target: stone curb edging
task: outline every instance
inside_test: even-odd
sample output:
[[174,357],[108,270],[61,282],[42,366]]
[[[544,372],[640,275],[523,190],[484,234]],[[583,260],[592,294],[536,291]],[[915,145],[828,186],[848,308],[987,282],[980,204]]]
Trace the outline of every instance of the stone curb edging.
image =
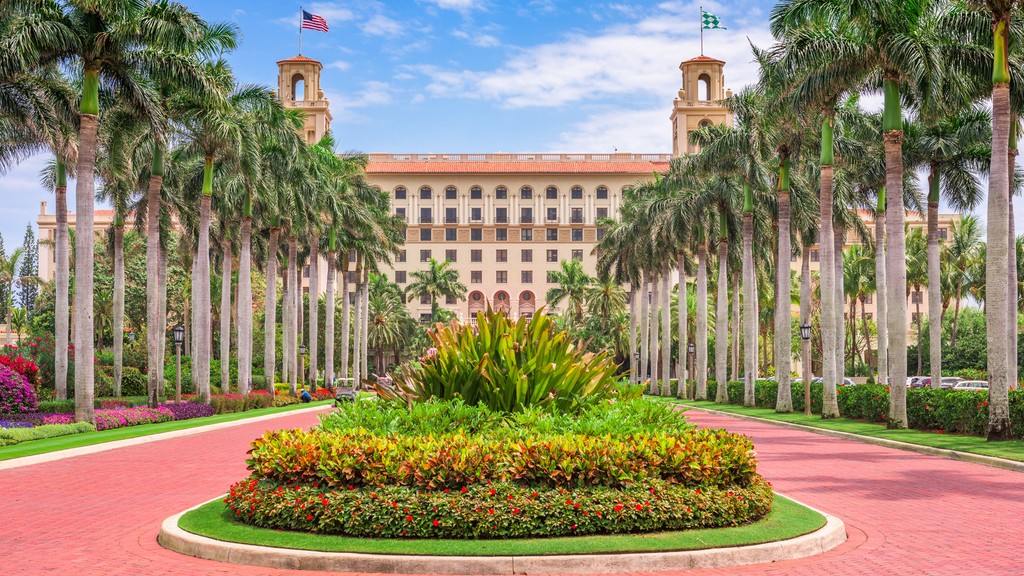
[[329,409],[332,405],[322,405],[297,409],[259,416],[200,426],[120,440],[106,442],[34,455],[21,457],[0,461],[0,471],[49,462],[131,446],[197,434],[303,413]]
[[824,553],[844,543],[847,537],[844,523],[840,519],[819,511],[826,519],[826,524],[818,530],[789,540],[745,546],[690,551],[534,556],[438,556],[328,552],[287,549],[226,542],[190,533],[178,526],[181,516],[204,503],[164,520],[158,538],[160,545],[172,551],[199,558],[224,562],[281,569],[400,574],[495,575],[560,573],[578,574],[677,570],[736,566],[796,559]]
[[907,451],[954,460],[980,464],[1015,472],[1024,472],[1024,462],[1020,462],[1002,458],[933,447],[839,431],[753,416],[708,408],[691,406],[686,404],[676,404],[686,409],[734,417],[797,430],[866,443],[883,447]]

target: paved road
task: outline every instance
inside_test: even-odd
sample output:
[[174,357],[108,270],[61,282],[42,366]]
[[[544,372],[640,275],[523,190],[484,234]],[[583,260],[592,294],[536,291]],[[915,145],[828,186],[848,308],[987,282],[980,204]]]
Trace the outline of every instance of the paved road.
[[[1024,475],[981,466],[878,447],[716,415],[690,413],[691,419],[701,425],[725,427],[752,436],[759,451],[760,470],[779,491],[844,519],[850,537],[844,545],[820,557],[761,566],[687,572],[701,575],[734,574],[864,576],[929,574],[1024,574],[1024,559],[1019,552],[1024,526]],[[291,572],[231,565],[190,558],[162,549],[155,540],[162,519],[216,495],[245,474],[244,457],[250,440],[269,428],[308,426],[316,422],[315,414],[299,414],[205,433],[19,468],[0,472],[0,576],[56,574],[80,576],[221,575],[314,575],[309,572]]]

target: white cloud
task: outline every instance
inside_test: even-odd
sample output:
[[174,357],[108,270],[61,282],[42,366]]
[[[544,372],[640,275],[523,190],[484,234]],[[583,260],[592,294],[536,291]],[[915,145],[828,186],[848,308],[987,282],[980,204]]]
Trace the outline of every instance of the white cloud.
[[668,119],[670,112],[670,105],[644,110],[616,109],[593,114],[583,121],[573,125],[559,135],[558,141],[548,151],[561,153],[582,151],[601,153],[623,152],[644,153],[671,153],[671,125]]
[[390,83],[378,81],[363,82],[360,89],[351,93],[337,92],[331,89],[325,90],[325,95],[329,98],[332,115],[337,123],[344,123],[363,122],[369,119],[358,110],[378,106],[384,106],[393,103],[395,90]]
[[353,20],[357,17],[352,10],[339,3],[331,2],[315,2],[306,7],[306,11],[316,14],[327,20],[329,25],[336,21],[340,22]]
[[337,60],[326,64],[326,68],[333,68],[339,70],[344,71],[348,70],[351,66],[349,62],[341,60]]
[[376,14],[361,25],[361,29],[367,34],[375,36],[381,36],[394,37],[403,34],[403,27],[399,22],[381,14]]
[[[633,24],[618,24],[592,35],[570,33],[558,41],[522,49],[495,70],[460,70],[426,67],[419,70],[428,76],[428,92],[440,96],[461,96],[493,100],[507,108],[536,107],[558,107],[584,101],[602,100],[614,96],[641,96],[662,95],[667,102],[679,87],[678,62],[699,53],[699,30],[672,5],[669,11],[660,9]],[[757,75],[746,37],[764,47],[773,39],[762,21],[758,26],[719,31],[705,39],[705,53],[726,61],[727,86],[736,89],[756,81]]]
[[443,9],[449,9],[462,12],[466,12],[483,8],[485,2],[480,0],[427,0],[427,2]]
[[451,34],[458,38],[465,40],[478,47],[495,47],[500,45],[501,41],[496,37],[490,34],[483,33],[475,34],[471,34],[462,30],[455,30]]

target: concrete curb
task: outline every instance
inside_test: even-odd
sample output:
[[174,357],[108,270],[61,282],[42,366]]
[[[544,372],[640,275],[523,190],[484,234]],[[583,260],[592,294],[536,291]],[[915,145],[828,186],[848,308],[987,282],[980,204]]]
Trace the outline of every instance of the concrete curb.
[[177,522],[186,511],[167,518],[162,524],[157,541],[165,548],[193,557],[230,563],[284,569],[396,574],[495,575],[560,573],[579,574],[677,570],[734,566],[773,562],[802,558],[823,553],[842,544],[847,538],[844,523],[839,519],[819,511],[826,517],[826,525],[814,532],[788,540],[747,546],[690,551],[534,556],[436,556],[305,551],[226,542],[193,534],[180,528]]
[[692,410],[728,416],[827,436],[850,440],[895,449],[907,451],[954,460],[980,464],[1015,472],[1024,472],[1024,462],[1020,462],[1002,458],[919,445],[910,443],[867,436],[763,418],[754,416],[701,407],[697,407],[684,404],[677,404],[687,410]]
[[107,442],[35,455],[16,458],[0,461],[0,471],[49,462],[126,447],[193,435],[292,415],[329,409],[332,405],[325,405],[298,409],[260,416],[178,430],[121,440]]

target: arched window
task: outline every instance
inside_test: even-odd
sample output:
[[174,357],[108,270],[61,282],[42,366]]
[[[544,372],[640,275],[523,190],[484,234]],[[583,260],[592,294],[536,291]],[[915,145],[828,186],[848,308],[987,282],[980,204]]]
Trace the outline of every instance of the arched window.
[[396,200],[405,200],[407,197],[407,191],[405,187],[400,186],[395,188],[394,192],[394,196]]
[[498,200],[505,200],[508,196],[508,192],[507,188],[503,186],[500,186],[495,189],[495,198]]
[[291,87],[292,99],[301,101],[305,99],[305,86],[303,74],[295,73],[291,80]]
[[583,188],[579,186],[574,186],[571,190],[571,199],[583,199]]
[[558,191],[556,187],[552,186],[548,186],[545,191],[546,199],[557,199],[558,195]]
[[699,122],[699,127],[701,128],[705,128],[712,125],[710,124],[712,124],[708,119],[704,119]]
[[599,200],[604,200],[608,199],[608,188],[604,186],[599,186],[596,190],[596,198]]
[[532,199],[532,195],[533,191],[531,187],[527,186],[523,186],[520,191],[520,199],[527,200]]
[[445,200],[455,200],[457,197],[457,189],[453,186],[448,186],[445,190]]
[[700,75],[698,78],[698,100],[705,101],[711,100],[711,79],[709,75],[705,73]]
[[508,293],[504,291],[500,291],[495,294],[493,308],[497,311],[508,313],[510,306],[510,301]]
[[475,200],[482,199],[482,188],[479,186],[473,186],[470,190],[470,199]]
[[420,190],[420,199],[425,200],[430,200],[432,197],[432,189],[428,186],[423,186]]

